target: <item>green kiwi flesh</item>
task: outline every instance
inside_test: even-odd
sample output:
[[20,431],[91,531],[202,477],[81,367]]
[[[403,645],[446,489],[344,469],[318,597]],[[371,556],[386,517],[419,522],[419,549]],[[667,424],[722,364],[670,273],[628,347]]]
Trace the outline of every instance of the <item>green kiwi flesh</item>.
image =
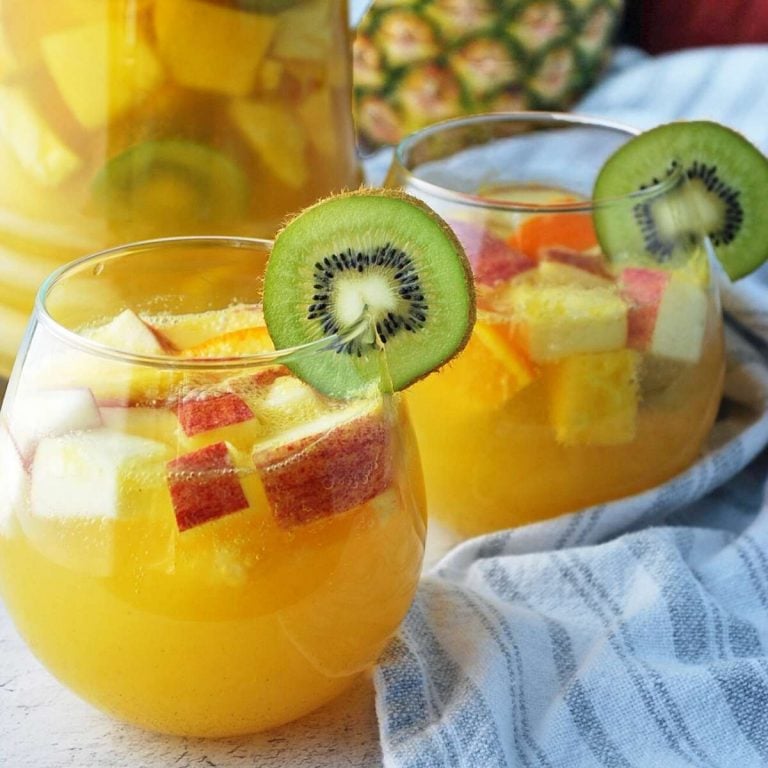
[[[603,249],[611,257],[624,254],[634,257],[641,256],[660,262],[679,258],[706,234],[725,271],[732,280],[751,273],[768,259],[768,217],[765,213],[765,202],[768,197],[768,159],[744,137],[723,125],[707,121],[681,121],[659,126],[632,138],[608,159],[599,174],[594,187],[596,233]],[[633,193],[637,195],[633,205],[609,201]]]
[[143,221],[175,219],[187,225],[191,222],[220,223],[232,220],[244,214],[248,204],[248,182],[244,173],[228,155],[204,144],[186,139],[161,139],[146,141],[132,146],[110,159],[94,179],[91,192],[96,203],[112,221],[128,220]]
[[[348,397],[376,380],[383,383],[386,389],[401,390],[444,364],[466,344],[475,320],[475,306],[471,268],[460,244],[446,223],[420,201],[396,190],[363,189],[322,200],[297,215],[278,233],[266,268],[263,300],[266,325],[278,350],[345,332],[367,318],[369,332],[334,346],[333,351],[300,356],[285,363],[301,378],[330,397]],[[387,365],[382,379],[382,356]],[[383,348],[384,356],[374,352]]]

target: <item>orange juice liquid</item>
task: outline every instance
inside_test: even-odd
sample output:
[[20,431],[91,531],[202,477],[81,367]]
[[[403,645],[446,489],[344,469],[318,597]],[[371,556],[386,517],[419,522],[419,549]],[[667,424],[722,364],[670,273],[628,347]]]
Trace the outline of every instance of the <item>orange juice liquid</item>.
[[8,374],[39,283],[56,267],[77,256],[114,244],[147,237],[201,233],[272,237],[285,216],[334,190],[357,185],[361,177],[355,150],[350,101],[346,4],[340,0],[298,0],[294,2],[227,0],[4,0],[0,5],[0,295],[0,317],[4,330],[0,344],[0,372]]
[[[356,506],[298,523],[280,524],[252,458],[266,441],[291,442],[282,432],[316,417],[327,421],[318,438],[332,437],[337,422],[327,419],[334,406],[307,402],[309,388],[285,374],[278,379],[301,388],[304,405],[269,404],[270,389],[237,390],[253,406],[257,419],[185,435],[174,412],[160,404],[117,403],[94,385],[101,422],[54,437],[41,437],[26,466],[5,454],[0,466],[6,488],[19,489],[12,504],[5,503],[0,514],[0,593],[28,646],[54,675],[89,702],[120,719],[160,732],[202,736],[221,736],[259,731],[297,718],[336,696],[374,661],[408,609],[419,577],[425,534],[425,505],[416,448],[402,407],[384,402],[382,417],[390,430],[392,470],[387,486]],[[219,481],[238,482],[248,506],[182,530],[176,522],[167,462],[224,440],[236,462],[233,470],[179,470],[178,482],[195,481],[198,496]],[[89,484],[83,498],[88,514],[49,485],[82,471],[83,453],[72,453],[85,440],[105,441],[104,446],[135,439],[150,447],[157,459],[140,455],[119,475],[114,499],[101,511]],[[3,432],[21,446],[15,402],[50,379],[24,376],[5,406]],[[147,393],[151,374],[136,379]],[[75,378],[86,366],[59,373]],[[43,445],[54,448],[55,458],[43,453]],[[51,483],[38,482],[41,471]]]

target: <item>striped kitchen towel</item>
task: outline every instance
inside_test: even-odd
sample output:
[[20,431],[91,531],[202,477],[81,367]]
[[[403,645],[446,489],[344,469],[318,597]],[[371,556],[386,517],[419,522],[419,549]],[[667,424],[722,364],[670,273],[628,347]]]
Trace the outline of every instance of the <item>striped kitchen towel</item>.
[[[375,670],[376,701],[384,763],[387,768],[484,768],[522,766],[529,768],[683,768],[755,768],[768,765],[768,502],[764,496],[768,472],[768,283],[764,270],[734,286],[723,286],[728,362],[724,400],[705,455],[696,465],[657,489],[550,521],[473,539],[459,545],[423,577],[412,610]],[[724,118],[709,108],[726,92],[732,119],[724,121],[742,130],[765,149],[768,145],[768,108],[758,126],[751,108],[765,98],[765,88],[753,78],[752,89],[717,78],[716,61],[750,79],[752,69],[734,70],[733,51],[713,51],[664,56],[666,67],[642,57],[605,82],[611,99],[601,103],[599,91],[590,95],[587,112],[619,118],[643,114],[645,125],[687,115],[675,112],[683,95],[667,92],[669,100],[660,105],[653,84],[678,82],[667,70],[680,67],[680,80],[699,90],[686,107],[691,116]],[[755,47],[743,52],[751,68],[758,57],[768,66],[768,48]],[[731,98],[735,90],[743,95],[737,107]]]

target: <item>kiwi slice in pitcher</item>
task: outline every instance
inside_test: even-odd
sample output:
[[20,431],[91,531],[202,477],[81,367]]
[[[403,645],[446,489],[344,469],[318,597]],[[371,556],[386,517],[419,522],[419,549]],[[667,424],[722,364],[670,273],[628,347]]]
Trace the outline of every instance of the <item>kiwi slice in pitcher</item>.
[[[632,138],[609,158],[599,173],[594,189],[594,200],[603,201],[595,210],[595,228],[602,247],[607,254],[627,253],[646,256],[659,262],[669,261],[683,255],[690,244],[707,235],[723,268],[731,279],[737,279],[755,270],[768,259],[768,218],[765,214],[765,202],[768,197],[768,159],[744,137],[723,125],[707,121],[681,121],[659,126]],[[608,199],[644,191],[633,206],[611,205]],[[651,189],[658,185],[658,195]],[[669,188],[663,183],[669,179]]]
[[92,195],[96,203],[112,221],[131,220],[138,222],[160,222],[177,221],[187,226],[193,222],[206,224],[232,221],[243,214],[247,208],[249,195],[247,177],[232,158],[217,149],[195,141],[183,139],[161,139],[146,141],[132,146],[110,159],[93,180]]
[[475,306],[471,268],[462,247],[448,225],[422,202],[396,190],[364,189],[324,199],[300,213],[278,233],[266,268],[263,300],[266,325],[277,349],[298,345],[336,335],[332,348],[336,353],[301,356],[285,363],[300,377],[327,395],[344,398],[380,376],[379,356],[371,353],[375,348],[384,349],[392,388],[399,391],[444,364],[467,343],[474,322]]

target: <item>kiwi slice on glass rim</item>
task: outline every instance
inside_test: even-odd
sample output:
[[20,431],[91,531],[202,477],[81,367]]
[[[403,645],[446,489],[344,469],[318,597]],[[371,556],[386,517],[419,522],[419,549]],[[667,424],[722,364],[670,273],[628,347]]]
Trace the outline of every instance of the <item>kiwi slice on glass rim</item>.
[[683,254],[691,241],[707,235],[724,270],[732,280],[751,273],[768,259],[768,216],[765,212],[765,202],[768,197],[768,159],[742,135],[723,125],[708,121],[680,121],[658,126],[634,137],[621,147],[606,161],[595,183],[593,197],[599,201],[639,192],[669,179],[679,178],[681,183],[656,195],[639,196],[636,204],[630,208],[606,203],[595,208],[595,229],[604,251],[610,254],[625,252],[645,255],[661,263]]
[[399,391],[438,368],[455,355],[468,341],[476,315],[471,268],[462,247],[448,225],[422,202],[397,190],[368,188],[332,196],[309,207],[291,219],[277,235],[266,268],[263,299],[265,323],[278,350],[337,335],[333,354],[300,356],[285,362],[297,375],[328,396],[341,397],[349,395],[380,376],[380,358],[372,350],[384,349],[392,388]]

